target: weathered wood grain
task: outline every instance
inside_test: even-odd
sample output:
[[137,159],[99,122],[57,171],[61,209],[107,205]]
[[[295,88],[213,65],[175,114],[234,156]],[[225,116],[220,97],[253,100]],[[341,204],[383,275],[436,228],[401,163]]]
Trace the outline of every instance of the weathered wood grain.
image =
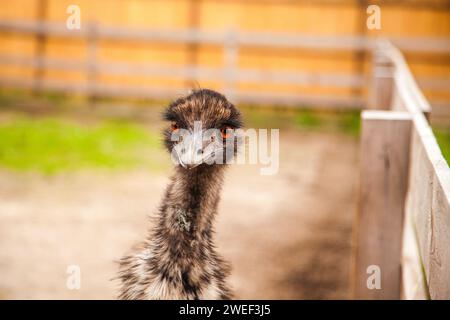
[[416,230],[417,241],[426,277],[426,281],[431,299],[450,299],[450,174],[448,166],[441,153],[431,130],[423,117],[415,116],[411,148],[411,157],[410,188],[407,200],[407,213],[412,216]]
[[[364,111],[362,115],[361,160],[360,200],[358,214],[356,221],[355,231],[356,249],[355,247],[354,296],[358,299],[400,299],[400,274],[404,204],[407,190],[407,181],[409,166],[409,152],[411,121],[411,116],[407,112],[379,111]],[[369,289],[366,282],[371,274],[367,274],[367,268],[372,265],[379,266],[381,273],[381,289]]]

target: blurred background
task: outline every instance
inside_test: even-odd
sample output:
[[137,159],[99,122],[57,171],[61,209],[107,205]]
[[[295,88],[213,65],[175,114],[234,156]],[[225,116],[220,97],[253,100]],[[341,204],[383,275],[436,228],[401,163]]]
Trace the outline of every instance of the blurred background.
[[[33,298],[115,298],[117,284],[112,280],[117,269],[115,262],[135,243],[144,238],[149,224],[146,217],[157,209],[173,164],[161,145],[161,112],[169,101],[185,94],[192,88],[210,88],[222,92],[243,111],[246,128],[280,128],[280,170],[276,176],[260,176],[258,166],[233,166],[227,176],[217,223],[218,250],[233,264],[232,283],[238,299],[318,299],[349,298],[349,284],[352,226],[357,204],[359,113],[367,101],[372,69],[371,47],[378,37],[387,37],[403,52],[420,87],[432,106],[431,124],[444,154],[450,160],[450,2],[444,0],[426,1],[276,0],[97,0],[18,0],[1,2],[0,9],[0,299]],[[66,286],[68,265],[79,265],[81,269],[81,289],[69,290]],[[381,11],[381,28],[372,30],[367,27],[368,5],[378,5]],[[80,9],[80,28],[70,29],[65,22],[76,13],[71,5]]]

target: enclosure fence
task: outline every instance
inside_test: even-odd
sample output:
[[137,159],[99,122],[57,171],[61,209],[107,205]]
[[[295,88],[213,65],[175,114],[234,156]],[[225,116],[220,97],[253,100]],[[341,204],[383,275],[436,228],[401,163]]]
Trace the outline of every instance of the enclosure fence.
[[[127,96],[162,99],[171,98],[180,93],[178,88],[103,84],[97,80],[101,74],[128,75],[172,76],[194,81],[224,79],[225,91],[232,101],[259,104],[298,105],[359,108],[366,103],[360,94],[346,97],[335,96],[243,91],[236,88],[239,81],[266,82],[278,84],[311,85],[361,89],[367,86],[364,74],[289,72],[239,69],[238,52],[244,47],[261,47],[360,52],[373,51],[374,65],[368,108],[362,114],[360,200],[356,225],[353,282],[355,298],[382,299],[417,298],[450,299],[450,172],[427,121],[431,108],[419,89],[399,49],[417,52],[450,54],[450,42],[430,39],[391,39],[396,46],[357,36],[346,37],[259,33],[255,32],[209,32],[196,29],[172,30],[157,30],[110,27],[89,24],[80,30],[68,30],[63,23],[12,21],[0,21],[0,32],[24,34],[43,37],[76,38],[84,39],[87,44],[87,55],[85,61],[48,57],[38,50],[35,56],[20,56],[0,53],[0,65],[26,66],[38,71],[33,78],[12,78],[0,74],[0,85],[41,90],[53,90],[70,93],[79,93],[91,96]],[[185,44],[207,44],[223,47],[223,68],[216,68],[193,65],[180,66],[103,61],[97,56],[100,39]],[[81,71],[87,73],[87,81],[78,83],[48,80],[42,77],[41,70]],[[437,79],[418,80],[422,88],[448,88],[450,83]],[[371,283],[370,273],[380,270],[380,286]]]
[[[36,50],[36,56],[12,55],[6,52],[0,53],[0,65],[24,66],[36,70],[34,78],[24,78],[0,76],[0,85],[5,86],[28,88],[36,90],[52,90],[70,93],[78,93],[93,96],[125,96],[160,99],[172,98],[180,93],[180,89],[168,86],[146,86],[105,84],[97,80],[103,75],[128,76],[157,76],[178,78],[193,82],[223,80],[225,94],[234,102],[277,105],[298,106],[352,108],[361,108],[365,103],[365,98],[361,93],[367,85],[366,76],[361,73],[342,73],[304,72],[280,70],[243,69],[239,67],[238,59],[240,50],[250,47],[255,48],[297,49],[319,52],[351,52],[358,53],[370,52],[374,47],[375,39],[362,36],[321,36],[302,34],[247,32],[232,30],[222,32],[216,31],[206,31],[194,28],[178,30],[146,29],[106,26],[90,23],[78,30],[68,30],[64,23],[37,21],[0,20],[0,32],[34,36],[41,42],[48,38],[81,39],[87,43],[85,61],[45,56],[44,50]],[[196,64],[179,66],[167,64],[132,63],[119,61],[104,61],[98,56],[99,44],[101,40],[116,41],[136,41],[146,43],[159,43],[211,45],[223,48],[223,67],[210,67]],[[312,86],[354,90],[354,94],[340,95],[276,92],[272,91],[238,90],[238,83],[260,83],[280,85]],[[450,41],[441,39],[425,38],[392,38],[393,43],[401,49],[411,52],[427,54],[450,54]],[[70,82],[47,79],[41,75],[46,70],[85,72],[87,81],[83,82]],[[449,79],[429,78],[420,79],[420,84],[424,89],[444,91],[450,87]],[[438,101],[436,105],[439,112],[450,114],[449,103]]]
[[[450,299],[450,171],[448,165],[441,152],[427,120],[431,110],[427,101],[423,96],[410,72],[400,51],[388,42],[380,42],[375,49],[371,96],[368,107],[362,114],[360,195],[358,213],[355,229],[355,242],[353,284],[355,298],[363,299]],[[381,276],[379,284],[374,280],[377,276]]]

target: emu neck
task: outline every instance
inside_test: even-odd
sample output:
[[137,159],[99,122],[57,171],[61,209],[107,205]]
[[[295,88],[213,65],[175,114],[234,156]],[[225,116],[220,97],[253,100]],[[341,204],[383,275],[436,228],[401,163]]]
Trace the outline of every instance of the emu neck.
[[187,170],[178,166],[166,194],[165,204],[164,224],[168,233],[174,237],[191,241],[200,240],[206,240],[210,238],[213,221],[217,210],[223,178],[224,166],[211,166],[203,165],[196,168]]

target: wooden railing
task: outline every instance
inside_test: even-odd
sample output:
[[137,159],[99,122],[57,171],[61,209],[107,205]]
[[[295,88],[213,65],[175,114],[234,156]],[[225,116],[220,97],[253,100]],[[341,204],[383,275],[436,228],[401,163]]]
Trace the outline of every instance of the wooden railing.
[[[36,78],[10,78],[0,75],[0,85],[69,92],[97,96],[105,95],[114,96],[132,96],[152,98],[169,98],[180,93],[180,88],[166,87],[106,84],[96,80],[104,75],[159,77],[168,77],[193,81],[215,81],[219,79],[225,84],[223,90],[234,102],[299,106],[300,105],[347,108],[361,108],[365,103],[365,98],[361,93],[367,84],[365,75],[356,73],[332,73],[245,69],[239,68],[238,59],[240,50],[245,47],[313,50],[319,52],[358,52],[369,51],[374,48],[374,39],[358,36],[322,36],[299,34],[244,32],[231,30],[222,32],[193,29],[171,30],[139,29],[122,27],[104,26],[88,23],[79,30],[68,30],[63,23],[5,20],[0,22],[0,32],[35,35],[41,38],[55,38],[82,39],[86,40],[87,52],[85,61],[78,61],[65,58],[51,58],[44,55],[32,56],[11,55],[6,52],[0,53],[0,65],[22,66],[36,70],[81,71],[87,75],[85,82],[63,82],[42,77],[42,72],[38,72]],[[100,60],[98,56],[99,40],[118,41],[135,41],[149,43],[197,44],[223,47],[223,67],[208,67],[200,65],[189,65],[175,66],[168,64],[162,65]],[[248,83],[281,85],[312,86],[323,88],[351,89],[355,93],[346,95],[333,95],[245,90],[238,90],[239,83]],[[427,39],[393,38],[393,42],[400,47],[414,53],[450,54],[450,41],[443,39]],[[450,85],[449,79],[431,78],[424,78],[419,80],[422,87],[432,90],[446,90]],[[444,102],[442,109],[450,111],[450,107]]]
[[[353,279],[354,297],[361,299],[450,299],[450,169],[440,150],[427,119],[432,109],[417,86],[400,51],[389,42],[379,42],[374,55],[373,80],[371,90],[370,110],[363,111],[362,117],[360,197],[359,206],[355,227],[354,275]],[[382,279],[378,284],[375,279],[378,275]]]

